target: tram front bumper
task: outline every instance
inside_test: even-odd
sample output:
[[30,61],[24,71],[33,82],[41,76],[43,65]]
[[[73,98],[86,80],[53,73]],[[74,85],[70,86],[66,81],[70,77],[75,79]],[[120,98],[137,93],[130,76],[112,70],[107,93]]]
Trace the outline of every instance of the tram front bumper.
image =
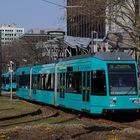
[[133,113],[135,114],[138,113],[136,114],[140,113],[140,109],[103,109],[103,114],[118,114],[119,113],[123,114],[128,113]]

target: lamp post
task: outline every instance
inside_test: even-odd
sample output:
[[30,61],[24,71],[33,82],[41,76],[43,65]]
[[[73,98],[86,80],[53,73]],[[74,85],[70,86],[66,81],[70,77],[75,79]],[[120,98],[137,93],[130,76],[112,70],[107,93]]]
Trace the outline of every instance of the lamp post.
[[13,96],[12,98],[13,95],[12,94],[12,82],[13,76],[12,78],[13,70],[13,63],[14,65],[13,61],[10,61],[9,67],[10,77],[10,98],[12,101]]

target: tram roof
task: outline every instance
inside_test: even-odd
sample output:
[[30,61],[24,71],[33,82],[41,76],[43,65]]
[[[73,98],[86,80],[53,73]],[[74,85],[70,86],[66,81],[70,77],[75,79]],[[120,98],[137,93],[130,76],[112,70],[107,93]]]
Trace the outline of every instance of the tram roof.
[[98,52],[94,54],[82,55],[75,56],[61,59],[60,60],[59,62],[63,61],[67,61],[72,60],[86,58],[96,58],[101,60],[112,61],[119,61],[117,60],[122,61],[131,61],[135,60],[131,57],[133,56],[131,56],[127,53],[123,52]]
[[[133,60],[132,56],[125,52],[98,52],[94,54],[79,55],[70,57],[64,58],[58,60],[52,61],[49,62],[44,64],[30,65],[28,67],[32,66],[36,66],[48,64],[55,64],[61,62],[73,60],[88,58],[95,58],[100,60],[109,61],[134,61],[134,58]],[[26,67],[28,66],[23,66]]]

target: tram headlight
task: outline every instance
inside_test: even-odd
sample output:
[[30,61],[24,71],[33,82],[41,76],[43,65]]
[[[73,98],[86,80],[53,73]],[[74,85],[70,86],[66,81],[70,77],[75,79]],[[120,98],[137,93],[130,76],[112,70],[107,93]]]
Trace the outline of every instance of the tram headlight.
[[111,99],[110,104],[116,104],[117,101],[113,99]]
[[136,99],[132,100],[132,103],[137,104],[139,103],[139,99]]

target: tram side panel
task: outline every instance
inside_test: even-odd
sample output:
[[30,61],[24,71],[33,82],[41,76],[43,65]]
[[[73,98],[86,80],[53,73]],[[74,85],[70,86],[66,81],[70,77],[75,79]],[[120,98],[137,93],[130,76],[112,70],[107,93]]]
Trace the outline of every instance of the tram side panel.
[[107,75],[106,69],[106,65],[107,64],[102,61],[96,59],[96,60],[92,58],[87,58],[89,59],[84,59],[66,62],[63,62],[58,65],[59,76],[60,82],[59,80],[60,85],[58,86],[60,89],[58,93],[58,104],[67,108],[88,112],[90,113],[101,114],[103,109],[108,107],[108,102],[109,100],[107,95],[107,91],[108,89],[106,84],[107,82],[107,78],[106,73]]
[[39,102],[43,102],[44,103],[53,105],[54,103],[54,83],[55,79],[54,70],[54,65],[50,66],[46,65],[41,65],[43,66],[35,66],[33,67],[32,76],[32,100],[34,100]]
[[[57,89],[56,98],[55,97],[55,77],[55,64],[36,66],[32,67],[32,74],[31,72],[31,68],[24,68],[18,69],[17,73],[19,78],[24,81],[19,80],[19,84],[17,93],[20,97],[54,105],[55,104],[58,106],[63,106],[63,107],[91,113],[96,114],[108,113],[116,111],[131,110],[137,111],[139,109],[138,96],[138,92],[136,89],[135,84],[137,84],[137,74],[135,76],[135,72],[131,71],[131,67],[130,63],[136,65],[135,61],[108,61],[100,60],[96,58],[85,58],[87,59],[82,59],[60,62],[57,65]],[[130,74],[133,76],[129,80],[133,81],[134,77],[136,80],[134,86],[132,86],[130,81],[125,88],[122,86],[119,87],[114,84],[119,83],[118,77],[121,78],[121,75],[125,75],[126,73],[130,75]],[[113,68],[113,73],[110,73],[108,65],[109,64],[113,65],[110,67],[117,69],[117,73]],[[123,70],[124,74],[120,68],[125,68],[123,67],[128,67],[130,71]],[[128,75],[126,75],[123,80],[126,82],[125,80]],[[126,93],[130,93],[127,96]],[[31,80],[31,85],[29,84]],[[116,91],[119,89],[121,91]],[[137,71],[136,69],[132,70]],[[119,70],[117,67],[119,66]]]
[[[14,90],[15,91],[16,90],[16,76],[15,73],[12,73],[12,83],[11,83],[11,73],[9,72],[2,74],[2,87],[1,88],[2,88],[2,90],[5,90],[5,91],[10,91],[10,89],[12,88],[12,90]],[[11,87],[11,86],[13,86]],[[11,85],[12,84],[12,85]]]
[[25,99],[30,99],[30,95],[29,97],[30,93],[30,67],[21,67],[23,68],[18,68],[16,72],[16,74],[17,80],[16,78],[17,84],[17,88],[16,93],[18,97]]
[[82,110],[81,106],[82,108],[82,71],[79,66],[81,66],[80,61],[72,61],[68,62],[63,62],[58,64],[58,93],[57,97],[58,101],[58,105],[61,106],[68,108],[77,110],[81,111]]

